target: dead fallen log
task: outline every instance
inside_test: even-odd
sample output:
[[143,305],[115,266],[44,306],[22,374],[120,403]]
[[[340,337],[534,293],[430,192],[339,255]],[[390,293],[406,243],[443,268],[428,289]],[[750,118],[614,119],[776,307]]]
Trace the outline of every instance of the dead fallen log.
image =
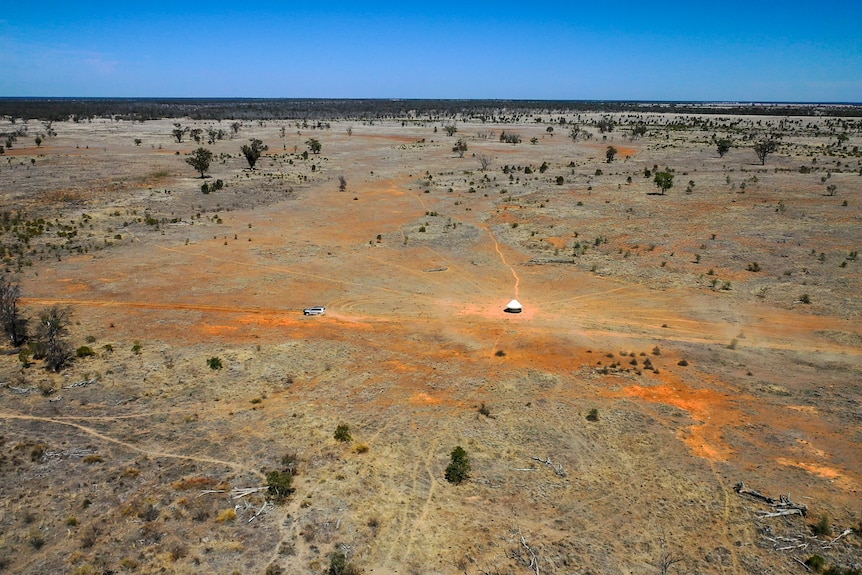
[[96,383],[98,380],[98,376],[97,376],[90,379],[75,383],[67,386],[63,386],[63,389],[70,389],[74,388],[87,386]]
[[759,500],[777,509],[788,510],[793,510],[793,513],[782,513],[768,516],[773,516],[797,514],[807,517],[808,509],[805,504],[796,503],[791,500],[789,495],[782,495],[777,499],[765,495],[756,490],[748,489],[743,482],[739,482],[734,486],[734,490],[742,496],[747,496],[754,499]]
[[759,519],[773,518],[775,517],[791,515],[804,515],[800,509],[793,508],[791,509],[785,509],[777,512],[769,513],[765,513],[758,515]]
[[563,468],[562,464],[558,464],[554,465],[549,456],[545,459],[534,457],[529,458],[533,460],[547,465],[552,468],[557,475],[561,477],[566,477],[567,475]]
[[262,487],[240,488],[233,488],[230,493],[230,499],[239,499],[248,495],[262,491],[268,489],[267,485]]

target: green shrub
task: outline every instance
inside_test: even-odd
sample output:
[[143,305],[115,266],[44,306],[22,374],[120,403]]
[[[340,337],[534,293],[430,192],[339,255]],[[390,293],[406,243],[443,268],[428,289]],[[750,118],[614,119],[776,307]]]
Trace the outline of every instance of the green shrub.
[[598,412],[596,408],[592,408],[589,412],[589,413],[586,417],[587,420],[593,422],[598,421],[599,417],[598,416]]
[[352,440],[348,424],[339,424],[336,429],[334,433],[334,439],[340,442],[348,442]]
[[459,484],[468,479],[471,469],[468,456],[465,450],[461,446],[456,446],[451,453],[451,460],[445,471],[445,477],[448,482],[455,484]]
[[343,552],[337,551],[330,556],[330,565],[326,572],[326,575],[360,575],[360,570],[351,563],[347,561],[345,554]]
[[293,493],[292,483],[293,475],[290,471],[282,471],[274,470],[266,474],[268,493],[277,501],[282,501]]
[[825,565],[825,561],[823,557],[819,555],[815,554],[804,561],[805,565],[815,572],[821,572]]
[[207,365],[213,370],[221,370],[223,367],[222,361],[217,357],[212,357],[207,360]]
[[93,356],[97,354],[88,346],[80,346],[76,351],[76,356],[79,358],[83,358]]
[[817,523],[813,524],[811,527],[814,534],[818,536],[823,535],[827,536],[831,534],[831,527],[828,515],[829,514],[823,513]]

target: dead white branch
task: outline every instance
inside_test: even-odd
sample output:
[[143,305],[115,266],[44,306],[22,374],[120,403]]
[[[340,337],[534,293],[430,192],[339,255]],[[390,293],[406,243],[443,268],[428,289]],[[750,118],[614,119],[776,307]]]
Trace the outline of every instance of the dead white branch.
[[845,529],[843,532],[823,546],[825,548],[829,548],[840,539],[845,536],[852,533],[854,531],[851,529]]
[[566,473],[563,468],[562,464],[554,465],[550,457],[543,459],[535,457],[529,457],[533,460],[547,465],[552,468],[557,475],[561,477],[566,477]]
[[202,492],[197,496],[200,497],[207,494],[223,493],[226,491],[224,490],[202,490]]
[[251,523],[255,519],[263,513],[268,511],[275,506],[269,501],[264,501],[260,509],[249,519],[247,523]]
[[540,575],[539,565],[538,562],[538,558],[536,554],[533,550],[528,544],[519,527],[518,533],[520,537],[522,547],[529,553],[530,557],[530,561],[528,565],[529,568],[534,571],[536,575]]
[[20,388],[9,385],[8,384],[8,388],[16,393],[27,394],[34,392],[36,390],[33,388]]
[[98,380],[98,376],[97,376],[90,379],[75,383],[67,386],[63,386],[64,389],[70,389],[74,388],[87,386],[96,383]]
[[772,513],[765,513],[758,515],[758,519],[764,519],[777,517],[781,516],[796,515],[804,515],[802,511],[798,509],[785,509]]
[[230,493],[231,499],[238,499],[254,493],[262,491],[267,489],[268,487],[265,486],[261,487],[239,488],[233,488]]
[[797,558],[792,558],[806,569],[806,570],[810,572],[811,570],[811,568],[806,564],[804,562]]

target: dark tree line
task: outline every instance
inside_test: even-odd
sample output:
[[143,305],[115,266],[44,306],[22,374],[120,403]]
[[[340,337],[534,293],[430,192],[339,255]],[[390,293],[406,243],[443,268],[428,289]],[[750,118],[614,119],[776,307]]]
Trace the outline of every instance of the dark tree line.
[[97,117],[136,121],[189,117],[193,120],[260,119],[380,119],[409,116],[451,118],[461,115],[492,117],[503,113],[529,114],[536,110],[562,112],[608,113],[625,112],[729,115],[818,116],[862,116],[862,104],[828,105],[783,103],[779,104],[741,103],[730,105],[694,102],[516,100],[361,99],[284,99],[102,98],[0,98],[0,116],[55,121],[87,121]]

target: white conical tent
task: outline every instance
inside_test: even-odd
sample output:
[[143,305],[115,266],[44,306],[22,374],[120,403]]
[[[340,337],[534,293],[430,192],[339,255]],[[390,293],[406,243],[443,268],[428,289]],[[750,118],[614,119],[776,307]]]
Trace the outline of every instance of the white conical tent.
[[507,305],[504,311],[510,313],[520,313],[522,310],[522,304],[515,299],[512,299]]

